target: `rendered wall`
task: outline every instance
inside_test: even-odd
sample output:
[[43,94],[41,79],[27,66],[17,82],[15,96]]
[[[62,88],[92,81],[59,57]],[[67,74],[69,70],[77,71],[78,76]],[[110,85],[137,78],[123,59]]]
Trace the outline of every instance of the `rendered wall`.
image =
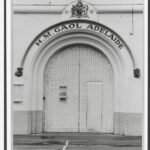
[[[134,57],[136,61],[136,65],[141,71],[141,78],[129,78],[127,84],[128,88],[127,92],[128,94],[123,96],[125,96],[126,101],[121,101],[115,105],[114,120],[116,127],[114,131],[116,134],[135,135],[142,135],[142,118],[144,99],[144,85],[144,73],[143,75],[144,67],[144,55],[144,40],[143,11],[132,11],[132,8],[136,8],[143,5],[143,1],[140,0],[136,1],[120,1],[120,0],[113,2],[112,0],[102,1],[95,0],[92,4],[99,4],[103,11],[98,13],[98,22],[107,26],[112,29],[121,36],[130,48]],[[20,78],[24,80],[18,78],[14,76],[14,73],[19,66],[22,58],[27,48],[31,42],[40,32],[61,20],[61,15],[60,11],[63,7],[73,1],[70,0],[66,1],[54,0],[56,1],[51,1],[52,7],[58,9],[59,4],[59,13],[54,12],[53,14],[48,13],[19,13],[19,11],[13,13],[12,20],[12,37],[13,41],[12,46],[13,46],[12,51],[12,76],[13,74],[12,92],[13,112],[14,134],[31,134],[31,125],[34,125],[31,122],[33,111],[37,116],[38,114],[35,126],[35,132],[40,133],[41,131],[41,126],[37,121],[42,119],[42,110],[33,110],[30,105],[31,97],[32,93],[25,90],[23,84],[30,78],[26,76]],[[31,1],[15,0],[12,6],[15,10],[19,8],[22,9],[21,5],[28,5],[27,7],[37,4],[36,9],[41,9],[41,12],[45,8],[49,1],[45,0],[46,1]],[[113,6],[116,5],[124,6],[125,10],[127,9],[129,11],[123,11],[117,9],[120,9]],[[14,101],[18,101],[18,100],[22,102],[18,103],[14,103]],[[116,9],[116,13],[112,8]],[[103,7],[104,3],[107,6]]]

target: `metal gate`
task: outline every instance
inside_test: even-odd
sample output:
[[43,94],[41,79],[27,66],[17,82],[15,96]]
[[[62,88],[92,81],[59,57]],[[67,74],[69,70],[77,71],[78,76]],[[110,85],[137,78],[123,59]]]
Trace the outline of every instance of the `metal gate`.
[[76,46],[71,46],[66,48],[62,50],[54,56],[47,62],[44,73],[44,87],[43,94],[45,98],[44,117],[43,123],[45,132],[109,132],[113,132],[113,74],[112,67],[105,55],[91,47],[83,45]]

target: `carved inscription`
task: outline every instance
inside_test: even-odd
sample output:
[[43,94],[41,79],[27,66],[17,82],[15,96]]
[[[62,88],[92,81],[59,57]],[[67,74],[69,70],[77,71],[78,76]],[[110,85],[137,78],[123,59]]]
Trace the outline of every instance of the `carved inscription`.
[[35,43],[38,47],[40,46],[50,38],[55,35],[66,31],[76,30],[80,29],[80,30],[84,29],[82,30],[89,30],[93,32],[98,32],[96,33],[103,35],[101,36],[105,36],[108,40],[110,40],[120,49],[121,49],[125,46],[124,45],[121,40],[116,34],[104,27],[103,26],[92,23],[78,22],[74,22],[70,23],[65,23],[58,26],[53,27],[53,28],[46,32],[41,35],[41,36]]

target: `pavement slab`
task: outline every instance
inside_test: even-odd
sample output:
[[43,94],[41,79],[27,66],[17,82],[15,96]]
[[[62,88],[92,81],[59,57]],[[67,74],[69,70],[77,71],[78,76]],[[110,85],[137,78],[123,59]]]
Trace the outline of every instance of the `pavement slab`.
[[14,135],[14,140],[13,138],[14,144],[15,145],[54,145],[64,145],[67,139],[68,141],[69,139],[69,145],[109,145],[107,146],[129,147],[142,146],[142,137],[140,136],[124,136],[108,134],[93,134],[89,133],[85,134],[67,134],[63,133],[65,134],[47,134],[29,135]]
[[[124,136],[109,134],[98,134],[88,133],[84,134],[80,133],[69,133],[56,133],[51,134],[53,133],[49,134],[45,134],[25,135],[14,135],[13,139],[14,143],[13,150],[142,150],[142,137],[140,136]],[[67,140],[68,141],[69,141],[67,146],[65,146]]]
[[[83,146],[77,145],[73,146],[71,145],[67,147],[66,150],[142,150],[142,147],[118,147],[106,146],[102,145],[90,146]],[[59,145],[47,146],[26,146],[28,145],[24,146],[20,146],[16,145],[18,146],[15,145],[13,149],[14,150],[62,150],[63,147]]]

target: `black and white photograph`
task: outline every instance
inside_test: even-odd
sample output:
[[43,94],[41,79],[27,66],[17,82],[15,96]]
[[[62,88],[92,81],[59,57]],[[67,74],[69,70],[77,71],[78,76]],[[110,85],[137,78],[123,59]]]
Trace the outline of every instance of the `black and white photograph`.
[[145,150],[144,142],[145,130],[145,110],[146,98],[145,93],[146,69],[145,62],[146,58],[145,33],[145,0],[11,0],[11,84],[11,136],[12,141],[11,150]]

